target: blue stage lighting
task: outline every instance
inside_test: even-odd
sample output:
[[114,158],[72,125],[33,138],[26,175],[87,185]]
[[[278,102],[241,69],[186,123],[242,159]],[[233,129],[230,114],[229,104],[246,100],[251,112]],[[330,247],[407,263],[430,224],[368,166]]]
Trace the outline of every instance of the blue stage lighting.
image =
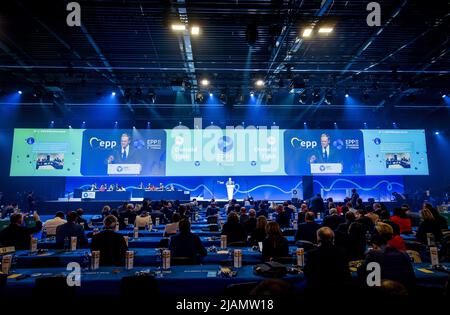
[[17,93],[21,95],[24,93],[20,90],[18,90]]
[[440,134],[438,130],[437,132],[436,130],[435,135],[439,135]]
[[111,92],[111,94],[112,96],[116,96],[116,92],[112,91],[114,92]]

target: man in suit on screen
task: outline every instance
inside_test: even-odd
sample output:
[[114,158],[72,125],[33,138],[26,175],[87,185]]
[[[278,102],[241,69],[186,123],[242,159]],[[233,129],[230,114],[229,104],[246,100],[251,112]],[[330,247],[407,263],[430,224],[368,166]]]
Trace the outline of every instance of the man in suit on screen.
[[309,162],[312,163],[342,163],[338,151],[334,148],[330,146],[330,137],[328,134],[324,133],[322,134],[321,135],[321,142],[320,140],[321,145],[318,150],[310,156]]
[[131,137],[125,133],[121,135],[120,148],[116,150],[113,154],[108,157],[108,164],[141,164],[137,155],[138,152],[131,145]]

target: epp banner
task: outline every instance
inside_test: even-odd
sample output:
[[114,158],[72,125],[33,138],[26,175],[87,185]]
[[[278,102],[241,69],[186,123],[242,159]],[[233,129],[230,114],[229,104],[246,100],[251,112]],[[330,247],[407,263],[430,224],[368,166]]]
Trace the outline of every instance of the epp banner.
[[131,175],[152,176],[165,176],[166,143],[166,134],[164,130],[140,130],[136,129],[130,130],[85,130],[83,134],[81,172],[85,176]]
[[285,162],[285,171],[287,175],[319,175],[324,174],[359,175],[365,173],[364,152],[364,145],[362,132],[359,130],[286,130],[284,134]]

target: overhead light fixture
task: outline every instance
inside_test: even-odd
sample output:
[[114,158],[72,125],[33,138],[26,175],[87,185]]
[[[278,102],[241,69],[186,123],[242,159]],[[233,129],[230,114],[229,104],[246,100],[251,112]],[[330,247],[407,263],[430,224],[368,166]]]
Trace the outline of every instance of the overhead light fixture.
[[303,30],[302,36],[305,37],[310,37],[312,33],[313,29],[312,31],[312,28],[307,28]]
[[116,92],[112,91],[114,92],[111,92],[111,95],[114,96],[116,95]]
[[21,95],[24,93],[20,90],[18,90],[17,93]]
[[193,26],[191,29],[191,34],[194,35],[199,35],[200,31],[200,27],[198,26]]
[[184,31],[186,28],[187,27],[183,24],[172,24],[172,30],[177,31]]
[[321,27],[318,32],[321,33],[327,34],[333,32],[333,28],[331,27]]
[[201,85],[204,86],[208,86],[209,84],[209,80],[205,79],[202,79],[201,81]]
[[435,135],[439,135],[440,134],[439,131],[435,131]]
[[265,85],[263,84],[265,84],[263,80],[260,79],[255,82],[256,86],[261,87]]

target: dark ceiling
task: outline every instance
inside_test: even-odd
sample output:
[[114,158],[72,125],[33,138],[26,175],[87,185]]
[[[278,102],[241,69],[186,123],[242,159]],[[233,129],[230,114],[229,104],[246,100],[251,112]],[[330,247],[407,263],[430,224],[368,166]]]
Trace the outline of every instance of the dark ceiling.
[[[0,5],[0,85],[3,96],[19,89],[23,90],[22,100],[29,108],[51,106],[82,108],[99,105],[98,98],[116,90],[119,103],[132,112],[139,111],[141,107],[154,109],[184,106],[200,113],[204,105],[198,98],[198,91],[207,99],[210,92],[217,96],[217,105],[246,110],[249,92],[254,90],[257,105],[277,108],[299,108],[314,105],[318,110],[345,107],[345,92],[355,95],[361,107],[375,110],[391,106],[399,109],[437,111],[446,106],[441,96],[450,85],[449,30],[449,1],[398,0],[377,1],[381,4],[381,27],[369,27],[366,22],[368,0],[306,0],[140,1],[80,1],[82,27],[66,26],[66,1],[48,0],[7,0]],[[190,27],[196,25],[202,30],[199,36],[174,32],[170,26],[181,19]],[[333,26],[332,34],[320,35],[315,31],[322,26]],[[314,26],[312,38],[302,38],[302,30]],[[292,83],[306,94],[289,95]],[[255,82],[259,79],[266,81],[264,88],[255,88]],[[211,82],[207,89],[199,84],[205,77]],[[255,44],[248,45],[248,37],[255,39]]]

